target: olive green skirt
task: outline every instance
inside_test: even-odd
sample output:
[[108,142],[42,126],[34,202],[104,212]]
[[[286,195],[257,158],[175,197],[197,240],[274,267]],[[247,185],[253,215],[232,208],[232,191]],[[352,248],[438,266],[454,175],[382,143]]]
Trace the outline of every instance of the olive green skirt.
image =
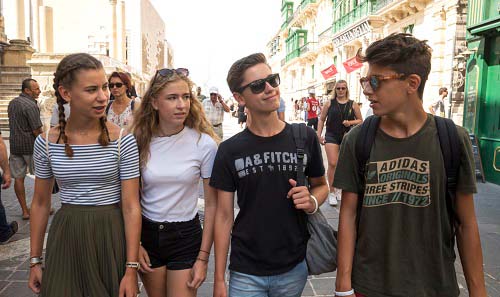
[[48,297],[85,297],[89,296],[110,297],[118,296],[120,283],[125,272],[126,252],[123,217],[118,204],[103,206],[88,206],[64,204],[54,217],[48,236],[46,249],[45,266],[42,282],[41,296]]

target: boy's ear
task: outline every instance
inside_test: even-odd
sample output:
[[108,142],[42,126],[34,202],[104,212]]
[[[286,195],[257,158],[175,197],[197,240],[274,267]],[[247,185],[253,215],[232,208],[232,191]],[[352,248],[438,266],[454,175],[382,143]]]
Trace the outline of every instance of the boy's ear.
[[418,88],[419,88],[421,83],[421,79],[419,75],[415,74],[410,74],[407,79],[408,85],[408,92],[409,94],[418,93]]
[[245,105],[245,101],[243,96],[240,93],[236,92],[232,92],[233,96],[239,104]]

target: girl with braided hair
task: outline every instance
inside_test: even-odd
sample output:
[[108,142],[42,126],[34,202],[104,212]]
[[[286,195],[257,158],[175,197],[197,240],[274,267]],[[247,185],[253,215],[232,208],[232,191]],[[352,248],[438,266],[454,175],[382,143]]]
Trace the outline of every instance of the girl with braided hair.
[[[170,296],[195,297],[199,287],[206,278],[208,261],[213,240],[213,235],[216,204],[216,191],[208,185],[219,140],[205,116],[202,105],[193,92],[193,82],[188,78],[188,69],[159,69],[152,80],[139,108],[134,116],[133,132],[137,139],[140,155],[142,189],[141,194],[142,219],[141,246],[139,252],[141,277],[149,297],[165,297]],[[204,226],[202,231],[197,211],[199,178],[203,179],[205,210]]]
[[[137,285],[138,251],[140,238],[139,171],[138,152],[134,135],[124,133],[119,127],[106,121],[105,108],[109,99],[108,83],[102,64],[89,54],[71,54],[61,60],[55,73],[54,84],[59,110],[59,124],[36,139],[34,151],[36,174],[30,229],[31,250],[29,287],[41,296],[59,297],[76,296],[136,297],[138,289]],[[47,241],[45,267],[42,280],[42,252],[45,232],[50,209],[50,195],[54,177],[59,183],[62,206],[53,219]],[[64,101],[70,102],[71,114],[66,122],[64,114]]]

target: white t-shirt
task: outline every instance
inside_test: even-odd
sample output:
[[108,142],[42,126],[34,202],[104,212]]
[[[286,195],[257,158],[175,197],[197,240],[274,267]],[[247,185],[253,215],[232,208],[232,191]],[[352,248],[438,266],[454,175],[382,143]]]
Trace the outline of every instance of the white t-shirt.
[[217,149],[217,145],[213,139],[206,134],[200,134],[195,130],[186,127],[179,133],[169,137],[153,137],[150,146],[151,157],[145,167],[141,169],[142,179],[142,194],[141,198],[142,214],[150,220],[158,222],[175,222],[188,221],[194,218],[197,212],[198,186],[200,178],[210,178]]
[[[50,126],[53,127],[58,125],[59,123],[59,113],[58,106],[59,105],[55,104],[52,111],[52,114],[50,122]],[[70,107],[68,103],[66,103],[62,106],[64,107],[65,119],[67,120],[69,116],[70,112]]]

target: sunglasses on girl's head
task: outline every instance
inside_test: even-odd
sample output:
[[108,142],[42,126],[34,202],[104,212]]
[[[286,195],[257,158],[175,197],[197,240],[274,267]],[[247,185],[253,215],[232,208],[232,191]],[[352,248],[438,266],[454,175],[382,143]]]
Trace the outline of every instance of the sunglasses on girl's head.
[[189,74],[189,70],[187,68],[183,68],[171,69],[165,68],[163,69],[157,70],[153,79],[153,82],[156,81],[157,76],[159,75],[163,77],[168,77],[174,74],[175,73],[181,76],[186,76],[186,78]]
[[253,94],[258,94],[262,93],[265,89],[266,87],[266,83],[268,83],[274,88],[280,85],[280,78],[278,73],[275,74],[272,74],[267,77],[263,79],[256,80],[244,86],[240,87],[237,91],[241,94],[248,86]]
[[377,75],[373,75],[366,77],[364,77],[360,78],[360,83],[364,91],[369,84],[373,91],[377,91],[380,86],[381,82],[382,81],[387,80],[398,79],[402,79],[407,75],[400,73],[398,74],[394,74],[385,76]]
[[109,83],[108,85],[110,89],[115,88],[113,87],[120,88],[125,84],[121,83]]

